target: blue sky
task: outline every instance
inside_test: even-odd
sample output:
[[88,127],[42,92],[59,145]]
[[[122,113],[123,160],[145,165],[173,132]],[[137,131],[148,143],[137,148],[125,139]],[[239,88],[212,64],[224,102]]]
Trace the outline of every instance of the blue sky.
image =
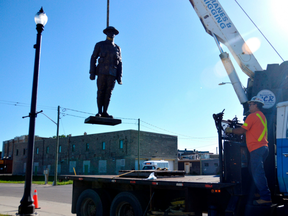
[[[57,106],[61,106],[60,134],[76,136],[85,132],[89,134],[130,129],[138,129],[138,119],[141,119],[140,130],[178,136],[178,148],[205,150],[215,152],[217,145],[217,133],[212,115],[225,109],[224,119],[231,119],[235,116],[242,120],[242,108],[231,85],[218,86],[222,82],[230,82],[219,57],[219,51],[212,37],[206,33],[196,14],[188,0],[110,0],[110,24],[120,31],[114,41],[121,47],[123,64],[123,86],[116,84],[108,112],[115,117],[121,118],[123,123],[117,126],[104,126],[84,124],[85,117],[96,114],[96,83],[89,80],[89,62],[95,43],[106,39],[102,31],[106,26],[106,0],[91,0],[80,1],[72,0],[50,1],[46,0],[14,1],[2,1],[0,3],[0,63],[0,109],[1,113],[0,132],[0,150],[3,141],[13,139],[14,137],[28,134],[29,118],[21,118],[29,114],[30,109],[35,51],[33,46],[36,42],[36,33],[34,16],[42,6],[48,17],[48,21],[43,32],[38,89],[37,111],[43,110],[44,115],[40,113],[36,119],[35,135],[46,137],[56,136],[56,125],[50,119],[56,122],[57,116]],[[285,60],[288,58],[288,44],[287,13],[284,9],[288,6],[285,0],[237,0]],[[253,53],[264,70],[268,64],[281,63],[281,59],[266,41],[235,2],[230,0],[219,1],[246,42],[252,38],[257,39],[261,46]],[[247,85],[247,77],[233,61],[234,65],[243,85]]]

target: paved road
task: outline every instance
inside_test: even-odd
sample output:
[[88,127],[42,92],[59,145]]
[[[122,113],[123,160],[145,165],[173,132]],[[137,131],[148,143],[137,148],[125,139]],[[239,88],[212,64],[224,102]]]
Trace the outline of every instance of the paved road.
[[[36,209],[35,212],[42,216],[49,216],[47,215],[53,216],[53,215],[57,216],[62,215],[64,216],[75,215],[71,213],[72,188],[72,185],[55,186],[47,185],[32,185],[32,196],[35,189],[37,190],[38,198],[38,202],[41,209]],[[5,214],[15,215],[18,211],[18,207],[23,196],[24,190],[24,184],[4,184],[0,183],[0,213]]]
[[[72,189],[72,185],[57,186],[45,185],[32,185],[33,193],[35,189],[37,190],[39,206],[42,208],[40,209],[36,209],[35,212],[39,216],[76,216],[76,214],[72,214],[71,211]],[[22,199],[24,191],[24,184],[6,184],[0,183],[0,214],[16,215],[18,212],[18,208],[20,204],[20,200]],[[202,216],[206,216],[208,215],[203,213]]]

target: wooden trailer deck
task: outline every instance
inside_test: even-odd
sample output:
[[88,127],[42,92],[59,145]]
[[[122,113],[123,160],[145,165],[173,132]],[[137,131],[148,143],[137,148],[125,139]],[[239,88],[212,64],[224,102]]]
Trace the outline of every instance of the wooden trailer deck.
[[131,184],[162,186],[173,186],[186,187],[209,188],[219,189],[220,188],[233,186],[236,184],[230,183],[220,183],[220,179],[219,176],[211,175],[190,175],[184,176],[178,175],[162,176],[156,173],[157,179],[153,180],[148,180],[146,176],[144,177],[130,177],[118,175],[65,175],[59,176],[59,179],[65,180],[88,181],[94,181],[106,183],[112,182],[110,183]]

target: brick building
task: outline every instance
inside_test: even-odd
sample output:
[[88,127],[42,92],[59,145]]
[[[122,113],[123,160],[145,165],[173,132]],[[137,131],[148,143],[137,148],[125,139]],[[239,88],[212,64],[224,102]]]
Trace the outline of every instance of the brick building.
[[[12,159],[14,151],[14,147],[16,143],[27,143],[28,141],[28,135],[24,135],[22,136],[18,136],[13,139],[9,140],[3,142],[2,150],[2,154],[0,158],[8,159]],[[41,140],[44,138],[37,136],[35,136],[35,140]],[[23,148],[24,153],[24,155],[26,150],[27,152],[27,148]]]
[[[134,130],[126,130],[122,131],[104,133],[70,137],[59,138],[58,174],[74,174],[74,169],[77,174],[118,174],[118,170],[124,170],[138,169],[138,131]],[[148,160],[168,160],[172,170],[178,169],[177,152],[177,137],[168,135],[140,131],[140,164],[142,167],[142,162]],[[45,168],[49,168],[50,174],[54,176],[56,148],[56,139],[50,138],[39,138],[35,140],[34,151],[34,174],[42,175]],[[4,154],[8,148],[8,155],[12,155],[13,161],[13,175],[20,175],[25,174],[26,163],[27,159],[27,140],[24,142],[18,142],[10,143],[9,147],[7,142],[3,142],[3,148]]]

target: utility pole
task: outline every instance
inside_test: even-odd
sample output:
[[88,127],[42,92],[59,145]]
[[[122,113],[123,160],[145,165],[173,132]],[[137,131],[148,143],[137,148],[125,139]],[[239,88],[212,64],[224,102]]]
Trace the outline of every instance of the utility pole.
[[58,162],[59,146],[59,127],[60,111],[60,106],[58,106],[57,125],[57,130],[56,145],[56,149],[55,164],[55,168],[54,179],[53,186],[56,186],[57,184],[57,178],[58,166]]
[[138,170],[140,170],[140,117],[138,120]]

